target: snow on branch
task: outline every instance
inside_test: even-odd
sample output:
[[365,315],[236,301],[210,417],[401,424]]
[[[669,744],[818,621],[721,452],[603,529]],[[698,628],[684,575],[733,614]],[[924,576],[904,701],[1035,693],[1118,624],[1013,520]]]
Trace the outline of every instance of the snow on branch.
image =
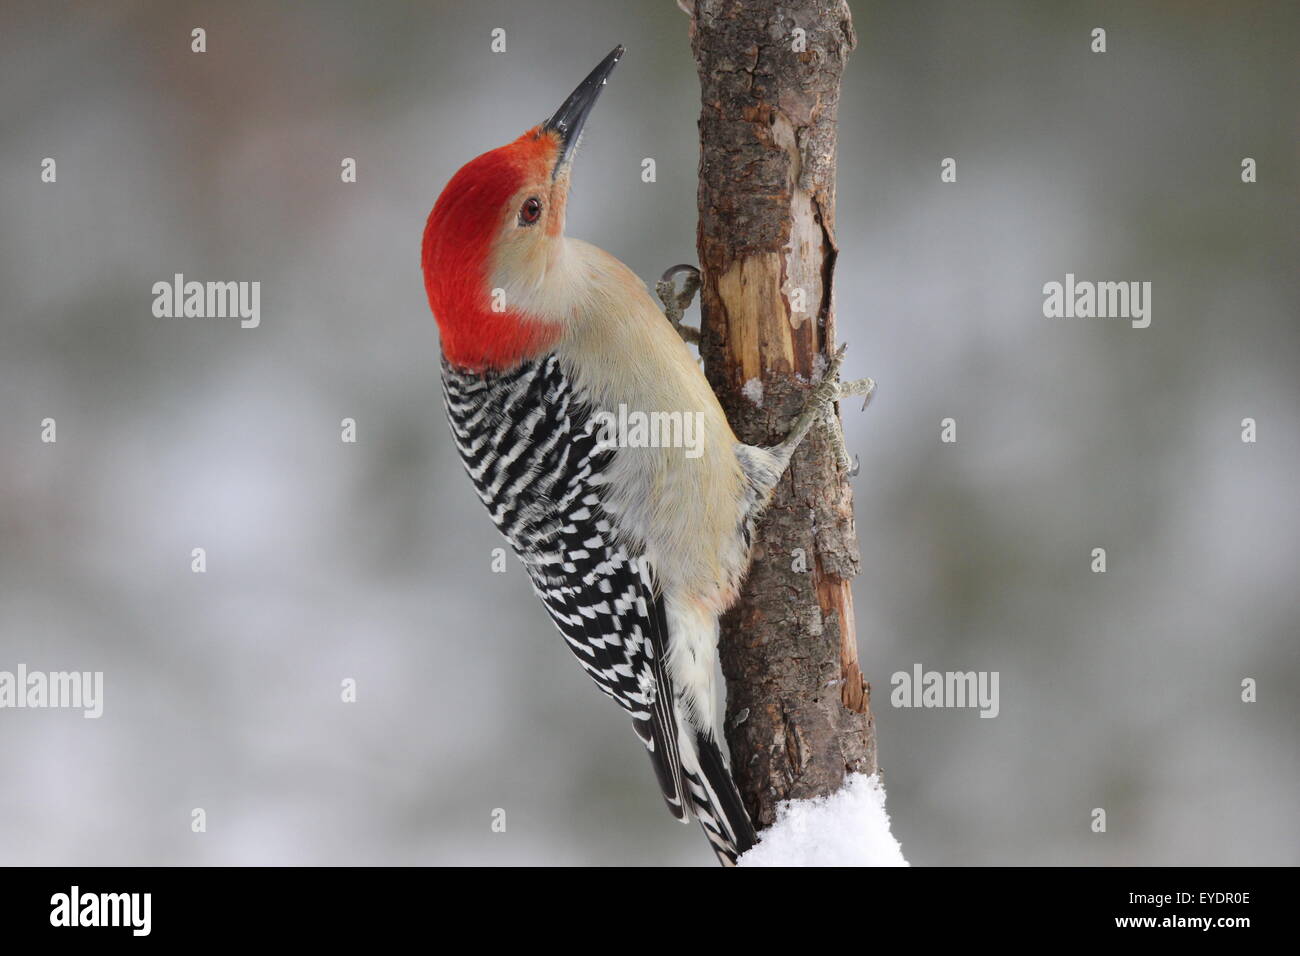
[[740,858],[738,865],[754,867],[809,866],[908,866],[899,843],[892,835],[885,807],[885,793],[878,776],[858,774],[849,776],[843,789],[824,797],[783,802],[778,805],[776,823],[761,833],[759,843]]

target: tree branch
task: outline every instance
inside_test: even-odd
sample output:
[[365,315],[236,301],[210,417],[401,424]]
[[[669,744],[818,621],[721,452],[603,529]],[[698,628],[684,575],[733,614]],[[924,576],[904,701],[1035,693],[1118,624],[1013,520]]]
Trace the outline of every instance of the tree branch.
[[[771,446],[785,436],[834,349],[833,277],[837,252],[834,229],[836,124],[841,75],[855,41],[848,6],[840,0],[696,0],[691,39],[702,88],[698,250],[701,264],[702,351],[707,375],[741,440]],[[874,773],[877,765],[867,686],[858,664],[850,583],[860,563],[852,510],[852,493],[826,429],[813,428],[790,467],[756,535],[755,557],[739,602],[723,619],[721,658],[727,685],[727,736],[738,785],[757,827],[772,824],[777,801],[833,793],[849,772]]]

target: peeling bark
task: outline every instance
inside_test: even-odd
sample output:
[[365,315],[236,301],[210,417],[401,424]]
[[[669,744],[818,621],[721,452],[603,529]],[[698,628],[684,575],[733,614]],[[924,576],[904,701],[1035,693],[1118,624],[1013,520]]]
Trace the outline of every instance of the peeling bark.
[[[752,444],[775,445],[797,415],[834,345],[835,192],[837,112],[842,71],[856,40],[844,0],[696,0],[691,39],[702,87],[698,249],[703,280],[701,349],[707,374],[739,438]],[[860,564],[849,485],[821,428],[814,428],[797,454],[757,532],[753,562],[739,602],[722,620],[721,659],[727,683],[726,728],[735,776],[748,809],[760,829],[774,822],[777,801],[827,794],[841,787],[846,773],[876,771],[875,739],[867,686],[858,664],[850,583]],[[745,396],[743,386],[753,378],[763,382],[761,407]],[[804,51],[797,50],[797,29],[804,30]]]

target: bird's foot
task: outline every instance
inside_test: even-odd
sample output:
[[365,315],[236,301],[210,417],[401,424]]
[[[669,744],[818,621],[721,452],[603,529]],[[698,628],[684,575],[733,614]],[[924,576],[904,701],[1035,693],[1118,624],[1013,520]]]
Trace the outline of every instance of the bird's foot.
[[[700,331],[696,328],[682,325],[682,320],[685,312],[690,306],[701,283],[701,277],[698,269],[688,264],[678,264],[667,269],[656,285],[656,291],[664,307],[663,311],[668,320],[685,342],[698,345],[700,341]],[[685,275],[681,292],[676,289],[676,278],[680,273]]]
[[874,395],[876,384],[872,378],[862,378],[839,383],[839,397],[844,398],[856,395],[863,396],[862,410],[865,410],[870,403]]
[[845,443],[842,425],[835,409],[835,403],[843,398],[856,395],[864,396],[863,410],[870,402],[875,390],[875,382],[869,378],[840,382],[839,373],[847,347],[843,344],[833,354],[821,380],[813,390],[786,438],[778,447],[780,453],[788,460],[806,436],[812,425],[820,421],[826,429],[841,470],[851,476],[858,474],[859,466],[850,457]]

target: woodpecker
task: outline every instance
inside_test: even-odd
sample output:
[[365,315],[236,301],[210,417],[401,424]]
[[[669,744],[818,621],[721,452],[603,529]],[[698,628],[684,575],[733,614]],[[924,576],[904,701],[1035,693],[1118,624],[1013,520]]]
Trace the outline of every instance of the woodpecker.
[[[720,615],[734,602],[749,562],[754,526],[799,442],[840,393],[837,352],[784,443],[768,449],[738,441],[694,356],[634,273],[612,255],[563,233],[572,162],[584,124],[624,49],[619,45],[591,72],[548,120],[462,166],[437,198],[423,234],[422,267],[428,299],[440,331],[442,388],[453,439],[478,495],[525,568],[536,592],[581,667],[630,715],[672,815],[685,823],[697,818],[721,864],[728,865],[755,843],[755,832],[731,775],[719,723],[715,671]],[[611,441],[601,426],[620,410],[697,414],[702,453],[690,457],[679,447]]]

